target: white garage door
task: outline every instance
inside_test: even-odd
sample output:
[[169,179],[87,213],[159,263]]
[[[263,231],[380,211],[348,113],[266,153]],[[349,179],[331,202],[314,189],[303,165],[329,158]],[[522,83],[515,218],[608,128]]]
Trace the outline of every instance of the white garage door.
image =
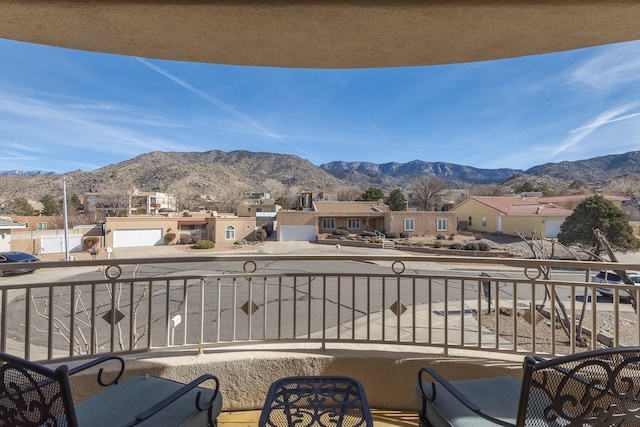
[[113,243],[114,247],[131,247],[154,246],[158,246],[163,244],[163,228],[158,229],[138,229],[114,230]]
[[316,242],[316,234],[314,226],[279,226],[277,232],[279,241],[303,241]]
[[545,224],[546,226],[546,237],[549,238],[556,238],[560,231],[560,227],[564,220],[547,220]]
[[[41,240],[41,254],[58,253],[65,253],[65,245],[64,237],[42,237]],[[82,236],[69,236],[69,252],[82,252]]]

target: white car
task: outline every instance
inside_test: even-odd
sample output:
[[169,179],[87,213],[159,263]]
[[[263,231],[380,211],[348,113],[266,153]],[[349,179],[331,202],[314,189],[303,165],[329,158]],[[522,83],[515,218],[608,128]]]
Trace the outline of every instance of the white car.
[[[625,285],[624,281],[615,272],[607,270],[607,271],[602,270],[590,280],[597,283],[606,283],[614,285]],[[628,271],[627,273],[631,279],[635,284],[640,286],[640,273],[633,271]],[[614,292],[612,288],[608,287],[606,288],[597,288],[597,290],[602,296],[613,297]]]

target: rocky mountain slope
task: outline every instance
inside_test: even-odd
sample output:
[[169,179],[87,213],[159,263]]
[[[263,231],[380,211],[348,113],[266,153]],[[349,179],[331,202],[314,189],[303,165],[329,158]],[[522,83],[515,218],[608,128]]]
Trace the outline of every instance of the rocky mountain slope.
[[[511,169],[482,169],[442,162],[428,162],[417,160],[406,163],[333,162],[317,166],[306,160],[293,155],[242,151],[225,152],[214,150],[206,152],[151,152],[120,163],[109,165],[91,172],[76,171],[65,174],[68,194],[82,195],[88,192],[137,187],[143,191],[171,192],[181,197],[200,195],[218,196],[234,189],[245,189],[253,191],[267,191],[263,184],[270,179],[281,182],[284,186],[313,190],[340,189],[354,184],[365,190],[369,186],[375,186],[387,191],[398,187],[405,188],[417,176],[434,174],[443,178],[456,188],[475,184],[521,182],[528,179],[556,183],[580,180],[589,185],[603,185],[613,180],[632,175],[640,178],[640,151],[570,162],[550,163],[532,168],[524,172]],[[61,194],[62,182],[61,175],[49,175],[41,173],[23,173],[14,171],[0,175],[0,200],[21,197],[36,200],[47,194]]]

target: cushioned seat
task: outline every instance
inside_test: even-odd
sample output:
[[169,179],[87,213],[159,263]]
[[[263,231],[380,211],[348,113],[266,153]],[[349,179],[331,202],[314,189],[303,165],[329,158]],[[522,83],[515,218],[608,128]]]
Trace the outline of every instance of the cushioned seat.
[[[111,427],[119,424],[126,425],[128,420],[133,423],[140,409],[149,407],[160,401],[165,397],[181,389],[184,384],[162,378],[145,375],[138,375],[130,378],[77,405],[76,410],[79,424],[94,427]],[[201,400],[208,402],[213,396],[214,390],[200,387],[196,387],[152,417],[136,425],[147,426],[207,426],[207,411],[198,411],[195,407],[196,397],[198,392],[202,393]],[[222,405],[222,395],[218,393],[212,407],[212,418],[215,419],[221,413]]]
[[[506,376],[500,377],[472,380],[450,381],[454,386],[465,395],[474,397],[474,403],[483,408],[483,411],[499,419],[515,424],[518,413],[519,396],[521,391],[521,381],[513,377]],[[436,403],[426,400],[426,414],[428,422],[435,427],[495,426],[496,424],[480,417],[474,412],[469,409],[438,383],[436,383]],[[422,394],[419,383],[415,390],[415,398],[418,405],[422,407]],[[431,393],[431,382],[423,382],[426,392]]]

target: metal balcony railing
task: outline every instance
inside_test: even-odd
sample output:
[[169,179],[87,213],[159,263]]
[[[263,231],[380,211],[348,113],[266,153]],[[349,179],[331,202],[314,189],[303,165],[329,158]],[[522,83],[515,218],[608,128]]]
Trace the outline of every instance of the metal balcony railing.
[[[640,320],[626,291],[640,299],[633,287],[598,284],[586,281],[601,269],[640,270],[640,265],[606,263],[433,256],[290,256],[254,255],[110,260],[35,263],[38,270],[32,275],[10,275],[0,278],[0,350],[33,360],[60,361],[109,353],[125,354],[177,348],[203,350],[251,344],[330,347],[336,344],[370,344],[440,349],[445,355],[460,350],[536,354],[551,356],[607,346],[640,344]],[[614,286],[614,299],[600,296],[597,287]],[[18,267],[9,265],[2,267],[6,272]]]

